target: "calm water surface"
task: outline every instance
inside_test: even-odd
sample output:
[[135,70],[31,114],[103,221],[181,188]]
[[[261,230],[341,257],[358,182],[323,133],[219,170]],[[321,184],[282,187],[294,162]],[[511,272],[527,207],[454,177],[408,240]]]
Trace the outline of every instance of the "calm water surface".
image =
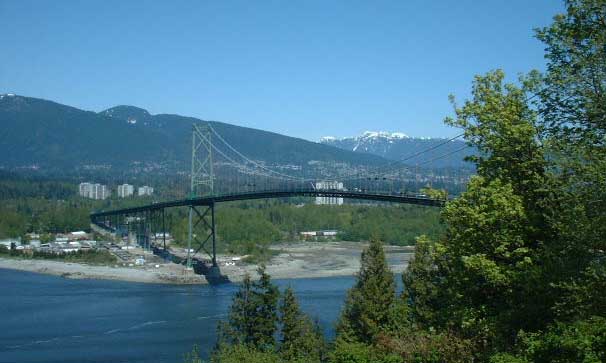
[[[95,280],[71,280],[54,276],[0,269],[0,362],[116,362],[182,362],[184,353],[190,351],[194,344],[198,344],[206,356],[215,342],[215,330],[218,320],[224,319],[237,285],[231,284],[219,286],[178,286]],[[282,289],[289,285],[294,288],[303,310],[318,320],[329,335],[333,334],[332,328],[341,308],[347,290],[354,282],[353,277],[326,278],[286,280],[275,280]]]

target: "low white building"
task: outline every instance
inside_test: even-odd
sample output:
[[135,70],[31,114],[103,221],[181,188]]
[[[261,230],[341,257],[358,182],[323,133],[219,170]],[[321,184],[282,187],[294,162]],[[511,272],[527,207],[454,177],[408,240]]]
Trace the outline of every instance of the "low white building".
[[335,237],[340,233],[336,230],[321,230],[319,231],[306,231],[300,232],[300,235],[304,237]]
[[86,232],[82,231],[73,231],[75,232],[70,232],[67,237],[70,240],[83,240],[88,238],[88,234]]

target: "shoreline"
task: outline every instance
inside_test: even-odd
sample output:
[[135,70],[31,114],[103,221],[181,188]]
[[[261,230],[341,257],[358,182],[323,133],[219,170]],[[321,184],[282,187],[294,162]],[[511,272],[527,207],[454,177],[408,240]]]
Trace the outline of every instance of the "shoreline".
[[78,263],[45,260],[23,259],[0,258],[0,268],[14,270],[38,273],[57,276],[69,279],[96,279],[144,283],[177,284],[181,285],[188,284],[207,284],[206,277],[192,274],[186,276],[162,271],[155,271],[151,269],[90,265]]
[[[360,269],[360,256],[363,249],[368,244],[363,242],[297,242],[278,244],[270,247],[278,253],[266,266],[266,271],[275,279],[321,278],[325,277],[354,276]],[[151,266],[138,267],[89,265],[80,263],[30,259],[17,259],[0,257],[0,268],[53,275],[71,279],[95,279],[147,283],[190,285],[209,284],[204,276],[185,271],[183,266],[170,263],[162,263]],[[411,247],[389,246],[384,246],[387,260],[393,273],[400,273],[404,271],[412,254]],[[259,266],[250,264],[220,265],[221,273],[227,276],[232,283],[240,283],[247,273],[254,277]]]

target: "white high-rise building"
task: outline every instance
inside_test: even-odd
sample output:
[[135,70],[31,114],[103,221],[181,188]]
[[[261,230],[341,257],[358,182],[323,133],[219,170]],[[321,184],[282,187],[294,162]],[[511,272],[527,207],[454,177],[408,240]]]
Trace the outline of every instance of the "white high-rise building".
[[79,195],[83,197],[94,199],[105,199],[109,196],[109,192],[106,186],[101,184],[85,183],[81,183],[79,186]]
[[86,197],[90,197],[92,183],[85,182],[79,184],[79,196]]
[[150,196],[152,195],[154,190],[153,187],[147,186],[143,186],[138,188],[138,196],[146,196],[144,195]]
[[110,196],[107,188],[105,185],[99,184],[94,184],[93,186],[92,184],[92,189],[90,198],[100,200],[105,199]]
[[[332,181],[324,181],[320,182],[316,182],[315,185],[316,190],[344,190],[344,186],[342,182]],[[343,205],[343,198],[339,197],[327,197],[321,196],[323,197],[316,197],[315,203],[318,205]]]
[[123,198],[130,196],[132,196],[134,193],[134,186],[129,184],[122,184],[124,185],[119,185],[117,189],[118,197]]

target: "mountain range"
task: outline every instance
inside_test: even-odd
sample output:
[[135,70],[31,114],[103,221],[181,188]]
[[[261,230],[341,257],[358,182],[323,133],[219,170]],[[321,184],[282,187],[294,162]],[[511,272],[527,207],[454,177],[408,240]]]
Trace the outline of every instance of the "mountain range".
[[[100,112],[88,111],[42,99],[3,93],[0,101],[0,169],[11,170],[31,169],[62,172],[78,170],[96,170],[121,172],[146,170],[187,171],[190,165],[192,124],[205,121],[196,118],[170,114],[151,114],[145,109],[126,105],[116,106]],[[464,143],[458,140],[445,143],[445,139],[412,138],[402,133],[367,132],[357,137],[342,138],[324,137],[319,143],[266,131],[214,121],[207,121],[226,142],[234,146],[238,151],[257,162],[278,167],[316,165],[320,162],[341,163],[350,167],[374,167],[401,160],[410,165],[437,158],[431,167],[459,167],[463,164],[462,157],[472,151],[467,149],[446,157],[439,156],[461,147]],[[414,156],[418,151],[437,147],[419,156]]]
[[421,138],[410,137],[404,133],[400,132],[372,131],[366,131],[361,136],[338,138],[329,136],[320,138],[320,143],[338,148],[363,154],[371,154],[395,161],[401,161],[410,165],[420,165],[440,168],[447,167],[453,167],[457,168],[466,167],[470,169],[471,165],[463,160],[464,157],[473,153],[474,149],[466,146],[465,142],[458,139],[430,138],[425,137]]
[[[42,170],[72,170],[76,168],[123,170],[136,166],[166,167],[188,170],[191,156],[191,140],[192,124],[204,121],[196,118],[170,114],[153,115],[144,109],[132,106],[116,106],[100,112],[88,111],[46,100],[16,95],[5,94],[0,96],[0,158],[0,168],[10,169],[36,168]],[[326,161],[346,163],[350,165],[381,165],[389,162],[382,157],[370,154],[361,154],[327,145],[265,131],[214,121],[208,121],[221,137],[251,159],[268,164],[305,164],[315,161]]]

